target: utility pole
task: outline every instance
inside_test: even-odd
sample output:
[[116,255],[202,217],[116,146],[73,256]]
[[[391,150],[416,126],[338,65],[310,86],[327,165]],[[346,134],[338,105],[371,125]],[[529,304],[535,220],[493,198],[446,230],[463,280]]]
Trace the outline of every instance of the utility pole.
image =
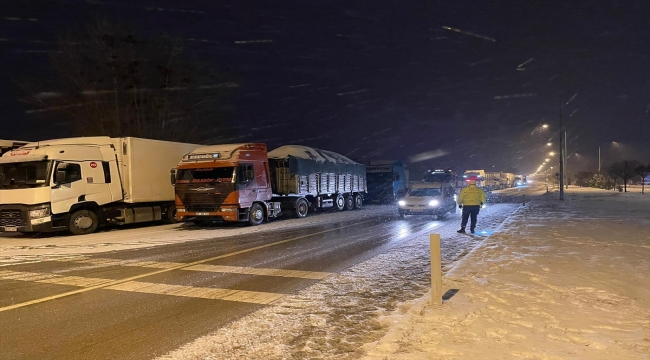
[[598,146],[598,171],[599,175],[601,171],[601,148],[602,147]]
[[560,73],[559,78],[560,83],[559,92],[559,124],[560,128],[559,139],[559,200],[564,200],[564,138],[564,129],[562,119],[562,73]]

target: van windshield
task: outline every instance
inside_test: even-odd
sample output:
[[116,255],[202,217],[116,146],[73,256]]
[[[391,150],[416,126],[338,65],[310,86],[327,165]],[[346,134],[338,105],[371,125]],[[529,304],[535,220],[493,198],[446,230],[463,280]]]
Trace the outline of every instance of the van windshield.
[[176,182],[181,184],[210,183],[231,183],[233,180],[235,167],[218,167],[216,168],[178,169],[176,175]]
[[49,183],[50,171],[52,165],[52,161],[31,161],[29,162],[5,163],[0,165],[0,189],[17,189],[41,187],[45,186]]
[[441,189],[439,188],[414,188],[416,189],[411,189],[409,192],[409,196],[416,197],[421,197],[440,196],[441,194]]

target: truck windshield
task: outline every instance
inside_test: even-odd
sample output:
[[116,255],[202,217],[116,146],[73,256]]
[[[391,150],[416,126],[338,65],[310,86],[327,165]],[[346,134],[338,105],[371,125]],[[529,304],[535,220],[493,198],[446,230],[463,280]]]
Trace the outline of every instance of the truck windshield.
[[440,196],[441,194],[441,189],[439,188],[416,188],[418,189],[413,189],[409,192],[409,196],[418,197]]
[[391,172],[382,172],[378,173],[367,173],[367,182],[373,184],[385,183],[394,181],[393,180],[393,173]]
[[15,189],[41,187],[45,186],[49,184],[50,172],[52,161],[33,161],[31,162],[24,162],[0,164],[0,189]]
[[233,180],[235,167],[218,167],[216,168],[178,169],[176,175],[176,182],[181,184],[200,183],[222,183],[226,182],[230,184]]

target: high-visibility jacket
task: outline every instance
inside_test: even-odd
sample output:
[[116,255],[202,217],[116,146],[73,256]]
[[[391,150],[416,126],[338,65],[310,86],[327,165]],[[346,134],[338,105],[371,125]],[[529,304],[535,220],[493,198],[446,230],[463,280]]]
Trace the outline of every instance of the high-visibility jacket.
[[458,200],[458,205],[468,205],[466,206],[480,205],[486,202],[486,197],[484,191],[475,185],[470,185],[462,189],[459,195]]

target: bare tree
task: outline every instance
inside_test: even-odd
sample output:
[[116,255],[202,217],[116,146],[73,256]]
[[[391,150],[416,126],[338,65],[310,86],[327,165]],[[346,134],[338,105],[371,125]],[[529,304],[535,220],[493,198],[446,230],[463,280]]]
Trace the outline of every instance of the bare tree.
[[30,111],[49,119],[62,120],[71,126],[75,134],[81,136],[104,135],[116,137],[132,136],[166,140],[199,142],[203,140],[219,138],[226,135],[224,119],[230,95],[237,86],[232,73],[220,73],[195,61],[186,59],[182,39],[162,36],[152,39],[146,39],[133,30],[104,20],[96,20],[87,26],[85,31],[71,32],[58,41],[58,51],[51,55],[51,64],[59,76],[51,91],[43,91],[44,84],[23,83],[23,87],[28,95],[22,100],[41,109]]
[[632,178],[637,175],[636,170],[635,172],[636,167],[640,165],[638,161],[631,160],[620,161],[609,166],[608,171],[609,175],[615,179],[620,178],[624,181],[624,191],[627,192],[627,182]]
[[635,169],[636,174],[640,176],[641,176],[642,190],[642,194],[644,194],[645,180],[645,179],[649,174],[650,176],[650,163],[646,165],[638,165]]

